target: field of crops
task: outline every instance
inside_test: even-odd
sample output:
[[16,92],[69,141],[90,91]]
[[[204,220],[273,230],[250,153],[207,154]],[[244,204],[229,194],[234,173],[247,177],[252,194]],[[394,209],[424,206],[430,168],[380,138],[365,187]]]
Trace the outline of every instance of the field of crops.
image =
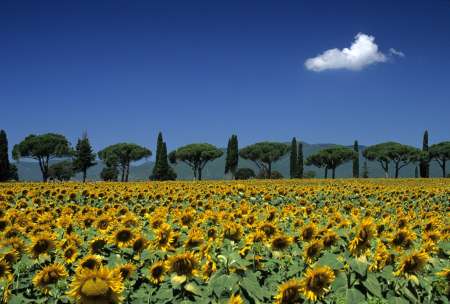
[[21,183],[0,185],[0,297],[6,303],[292,303],[314,302],[335,303],[449,303],[450,287],[450,179],[412,180],[347,180],[333,181],[305,180],[230,182],[90,183]]

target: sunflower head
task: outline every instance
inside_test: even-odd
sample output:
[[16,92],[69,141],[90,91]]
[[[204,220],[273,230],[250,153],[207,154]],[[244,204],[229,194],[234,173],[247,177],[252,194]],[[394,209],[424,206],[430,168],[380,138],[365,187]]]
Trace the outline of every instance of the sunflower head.
[[122,279],[122,281],[131,278],[131,277],[136,269],[136,268],[133,264],[129,263],[127,263],[122,265],[121,265],[114,269],[114,271],[117,271]]
[[309,245],[305,247],[304,252],[305,259],[307,263],[312,263],[316,257],[317,258],[319,256],[323,248],[322,242],[318,240],[312,241]]
[[13,276],[12,275],[10,266],[6,261],[2,260],[0,260],[0,280],[4,279],[7,281],[8,281],[12,280]]
[[164,280],[165,274],[167,270],[166,264],[162,261],[157,261],[150,266],[148,278],[150,282],[156,285],[161,284]]
[[317,232],[317,228],[315,224],[314,223],[310,223],[303,228],[301,232],[302,239],[305,241],[309,241],[313,239],[315,236]]
[[87,269],[93,270],[96,269],[100,268],[102,265],[103,258],[101,256],[97,255],[91,255],[93,254],[89,255],[88,255],[81,259],[78,263],[78,267],[80,270]]
[[179,276],[184,276],[189,277],[197,274],[197,266],[198,264],[197,257],[191,252],[180,253],[169,258],[167,262],[168,264],[168,268],[171,273],[174,273]]
[[106,245],[108,243],[106,238],[101,237],[97,237],[92,240],[91,240],[89,245],[90,249],[91,252],[95,254],[99,254],[103,249]]
[[301,281],[297,279],[292,279],[280,285],[278,289],[278,293],[275,297],[275,303],[280,304],[293,304],[300,303],[302,302],[301,295]]
[[244,302],[242,298],[241,298],[239,294],[235,294],[228,300],[228,304],[244,304]]
[[133,230],[127,227],[121,227],[116,230],[115,231],[112,236],[114,242],[117,246],[121,248],[125,248],[131,245],[133,240],[135,236]]
[[423,270],[430,258],[425,252],[414,252],[410,254],[403,257],[400,262],[397,270],[394,274],[397,276],[402,276],[418,284],[418,279],[416,274]]
[[305,277],[301,280],[301,288],[302,292],[307,299],[311,301],[315,301],[329,291],[330,285],[334,281],[335,277],[334,273],[330,267],[327,266],[319,267],[307,269]]
[[66,263],[68,264],[72,264],[76,259],[78,255],[78,253],[76,247],[72,246],[69,246],[64,250],[63,255]]
[[273,251],[281,251],[289,247],[292,242],[292,238],[289,237],[285,235],[280,234],[273,237],[270,244]]
[[45,267],[37,273],[34,277],[32,281],[34,286],[40,290],[46,295],[50,290],[52,285],[53,285],[59,280],[64,278],[68,276],[68,274],[64,266],[58,263],[54,263]]
[[391,242],[394,247],[399,248],[406,249],[410,248],[413,243],[414,239],[415,241],[416,235],[412,231],[406,228],[403,228],[394,233],[391,239]]
[[35,258],[37,258],[42,255],[46,255],[50,253],[56,247],[55,240],[56,239],[54,235],[50,233],[44,232],[43,232],[39,234],[31,237],[31,244],[29,248],[29,251],[31,255]]
[[121,278],[120,272],[110,270],[104,267],[101,267],[93,270],[89,269],[84,269],[75,273],[75,277],[71,283],[68,294],[71,298],[75,299],[77,303],[84,304],[102,304],[121,303],[121,294],[124,288]]

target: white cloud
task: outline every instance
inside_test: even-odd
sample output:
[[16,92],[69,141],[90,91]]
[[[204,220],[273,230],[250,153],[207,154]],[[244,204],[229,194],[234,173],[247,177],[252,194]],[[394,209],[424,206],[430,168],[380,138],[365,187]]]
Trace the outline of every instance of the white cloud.
[[[350,48],[338,49],[336,48],[327,50],[316,57],[307,59],[304,64],[308,70],[318,72],[330,69],[339,69],[360,70],[369,65],[381,62],[386,62],[387,58],[383,53],[378,50],[378,45],[374,42],[375,37],[361,33],[358,33],[355,37],[355,39]],[[393,49],[392,50],[398,53],[404,54]]]
[[404,53],[393,48],[390,48],[389,50],[390,54],[395,55],[401,57],[405,57],[405,54]]

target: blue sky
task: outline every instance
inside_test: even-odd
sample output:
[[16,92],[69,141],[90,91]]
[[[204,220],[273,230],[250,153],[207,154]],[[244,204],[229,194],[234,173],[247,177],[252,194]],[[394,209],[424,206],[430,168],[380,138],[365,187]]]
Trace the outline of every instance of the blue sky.
[[[162,131],[170,149],[192,142],[209,142],[223,147],[232,133],[238,134],[241,146],[263,140],[288,141],[294,136],[306,142],[351,144],[355,138],[367,145],[389,140],[419,146],[424,129],[429,129],[431,143],[450,139],[450,0],[404,0],[278,1],[4,1],[0,3],[0,100],[2,112],[0,126],[7,131],[11,147],[31,133],[55,132],[65,134],[72,143],[86,129],[96,150],[121,141],[133,142],[154,148],[158,131]],[[372,39],[369,46],[378,48],[348,69],[343,48],[350,48],[359,32]],[[326,66],[340,68],[317,71],[306,67],[305,61],[337,47]],[[401,56],[391,53],[391,48],[405,55]]]

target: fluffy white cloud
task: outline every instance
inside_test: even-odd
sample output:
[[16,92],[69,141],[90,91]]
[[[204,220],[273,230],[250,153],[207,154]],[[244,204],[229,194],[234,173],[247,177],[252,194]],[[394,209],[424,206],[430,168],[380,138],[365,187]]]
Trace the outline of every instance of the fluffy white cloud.
[[[378,50],[378,45],[374,42],[375,38],[372,36],[361,33],[358,33],[355,37],[355,39],[350,48],[338,49],[336,48],[327,50],[316,57],[307,59],[305,62],[306,69],[318,72],[330,69],[339,69],[360,70],[369,65],[376,63],[387,61],[387,58],[383,53]],[[404,54],[393,49],[390,53],[395,54],[394,52]]]

